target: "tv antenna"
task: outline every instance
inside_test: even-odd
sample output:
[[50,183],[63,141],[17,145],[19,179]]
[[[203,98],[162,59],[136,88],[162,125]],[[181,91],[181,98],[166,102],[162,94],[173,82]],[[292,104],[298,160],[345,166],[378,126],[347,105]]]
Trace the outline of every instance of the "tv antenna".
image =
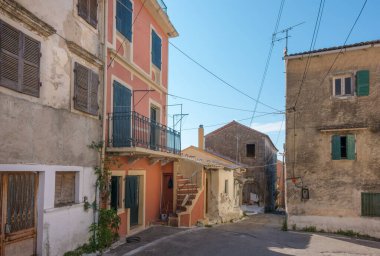
[[[275,33],[273,33],[272,38],[272,45],[275,42],[281,41],[285,39],[286,41],[285,49],[284,51],[284,55],[287,55],[288,47],[288,38],[292,36],[289,35],[289,31],[296,27],[301,25],[305,23],[306,22],[302,22],[297,24],[284,29]],[[277,39],[276,36],[279,34],[285,34],[285,36]]]

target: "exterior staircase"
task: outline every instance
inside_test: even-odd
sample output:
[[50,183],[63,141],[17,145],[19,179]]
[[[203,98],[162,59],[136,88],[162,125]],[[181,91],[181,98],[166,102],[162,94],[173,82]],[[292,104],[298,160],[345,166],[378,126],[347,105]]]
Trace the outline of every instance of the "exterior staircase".
[[177,195],[176,202],[177,208],[176,212],[177,214],[181,212],[187,211],[187,210],[192,204],[194,199],[195,199],[198,192],[198,187],[196,184],[192,183],[190,179],[189,178],[185,178],[181,175],[177,175]]

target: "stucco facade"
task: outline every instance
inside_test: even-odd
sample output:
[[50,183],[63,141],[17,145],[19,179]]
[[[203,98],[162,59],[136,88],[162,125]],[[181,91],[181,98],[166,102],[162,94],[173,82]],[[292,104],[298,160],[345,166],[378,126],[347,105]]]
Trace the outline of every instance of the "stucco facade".
[[[300,83],[308,57],[308,53],[286,56],[286,103],[287,107],[286,122],[286,138],[287,208],[289,219],[288,225],[294,225],[298,228],[309,226],[330,231],[345,230],[351,230],[372,236],[380,237],[380,217],[369,217],[363,207],[367,207],[363,199],[368,192],[374,195],[380,192],[380,182],[379,169],[380,163],[379,144],[380,140],[378,123],[380,119],[378,108],[380,94],[379,83],[380,66],[378,60],[380,56],[379,42],[369,42],[345,47],[330,70],[331,65],[339,52],[340,48],[325,49],[311,53],[310,65],[305,80],[300,91]],[[358,89],[362,85],[358,74],[363,71],[370,75],[366,87],[370,89],[368,95],[361,95]],[[335,80],[341,77],[347,78],[344,89],[347,95],[341,96],[342,87]],[[334,145],[335,136],[340,136],[340,148],[336,149]],[[350,145],[345,140],[349,137],[355,138]],[[304,188],[304,200],[301,193]],[[298,104],[294,107],[298,97]]]
[[[219,156],[241,165],[247,170],[245,174],[246,181],[243,190],[243,202],[250,203],[250,193],[258,195],[260,204],[265,206],[266,210],[270,211],[274,210],[275,202],[275,193],[277,150],[268,136],[262,133],[243,125],[235,121],[230,123],[210,133],[205,136],[205,146],[206,150]],[[248,145],[253,145],[253,150],[250,156],[247,151]]]
[[[97,9],[97,24],[94,28],[79,16],[77,10],[77,0],[69,1],[32,1],[22,0],[14,1],[0,1],[1,21],[40,43],[39,79],[41,83],[37,97],[9,89],[0,84],[0,141],[0,173],[9,173],[33,172],[38,174],[38,183],[36,213],[38,217],[35,224],[36,234],[34,245],[36,255],[61,255],[66,251],[73,249],[87,241],[89,236],[88,227],[93,221],[93,214],[84,210],[83,206],[85,198],[90,202],[94,201],[95,189],[95,177],[93,167],[99,163],[98,153],[88,148],[92,141],[102,141],[102,130],[101,126],[103,98],[102,44],[104,36],[103,2],[99,1]],[[74,71],[75,63],[81,64],[99,76],[97,95],[98,114],[94,115],[77,110],[74,106]],[[75,201],[71,206],[55,207],[56,172],[75,172]],[[21,242],[4,249],[10,254],[20,246],[26,255],[30,255],[29,247]]]

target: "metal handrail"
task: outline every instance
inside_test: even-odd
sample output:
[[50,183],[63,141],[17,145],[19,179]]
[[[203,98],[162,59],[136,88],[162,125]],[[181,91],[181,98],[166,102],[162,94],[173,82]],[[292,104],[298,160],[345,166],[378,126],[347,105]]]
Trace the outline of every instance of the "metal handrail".
[[157,0],[157,1],[161,8],[166,14],[167,12],[167,7],[163,0]]

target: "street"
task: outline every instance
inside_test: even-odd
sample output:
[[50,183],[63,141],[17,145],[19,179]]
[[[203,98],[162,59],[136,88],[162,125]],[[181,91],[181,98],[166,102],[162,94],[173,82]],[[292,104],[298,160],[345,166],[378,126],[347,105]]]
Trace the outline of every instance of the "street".
[[[132,249],[119,250],[108,255],[210,255],[300,255],[380,255],[380,242],[362,240],[335,235],[307,233],[290,231],[286,232],[280,230],[281,228],[283,216],[267,214],[260,214],[251,216],[237,223],[233,223],[218,225],[208,228],[201,228],[187,229],[168,236],[164,236],[154,241],[143,244],[139,247]],[[165,227],[156,227],[158,228],[165,229]]]

